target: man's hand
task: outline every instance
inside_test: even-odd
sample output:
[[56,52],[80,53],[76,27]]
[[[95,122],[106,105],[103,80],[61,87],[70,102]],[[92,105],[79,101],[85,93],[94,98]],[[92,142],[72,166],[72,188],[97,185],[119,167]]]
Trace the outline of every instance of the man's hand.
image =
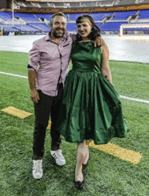
[[95,39],[94,46],[95,47],[100,47],[104,45],[105,45],[105,41],[100,37],[99,36]]
[[28,77],[31,91],[30,96],[32,100],[34,103],[38,103],[39,98],[39,94],[37,90],[36,89],[36,71],[34,70],[28,70]]
[[32,100],[34,103],[38,103],[38,101],[40,98],[39,99],[39,94],[37,90],[35,89],[33,90],[31,90],[30,96]]

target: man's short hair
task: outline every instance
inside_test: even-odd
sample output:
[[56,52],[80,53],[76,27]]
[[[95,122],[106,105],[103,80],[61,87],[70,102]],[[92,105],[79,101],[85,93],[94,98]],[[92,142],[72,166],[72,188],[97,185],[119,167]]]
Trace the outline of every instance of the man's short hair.
[[54,20],[55,16],[63,16],[67,21],[66,15],[65,17],[64,13],[60,12],[53,14],[50,19],[50,25],[53,25]]

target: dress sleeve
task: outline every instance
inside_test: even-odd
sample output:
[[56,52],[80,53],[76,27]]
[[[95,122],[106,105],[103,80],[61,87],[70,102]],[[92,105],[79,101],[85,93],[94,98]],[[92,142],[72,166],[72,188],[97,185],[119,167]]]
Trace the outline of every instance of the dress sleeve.
[[31,71],[31,69],[36,70],[40,61],[40,53],[39,48],[40,48],[37,42],[34,42],[33,45],[32,49],[29,51],[29,66],[28,67]]

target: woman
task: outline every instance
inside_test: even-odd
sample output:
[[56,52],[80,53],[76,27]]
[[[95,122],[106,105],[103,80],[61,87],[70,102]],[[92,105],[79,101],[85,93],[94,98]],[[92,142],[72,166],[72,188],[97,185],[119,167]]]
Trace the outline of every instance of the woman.
[[64,92],[60,114],[57,127],[59,132],[65,137],[66,141],[78,143],[76,164],[75,175],[75,184],[78,189],[82,189],[84,185],[84,182],[82,170],[86,167],[89,157],[89,150],[88,146],[90,139],[94,140],[95,145],[105,144],[109,142],[113,137],[117,137],[121,138],[125,137],[126,133],[129,129],[127,125],[126,121],[123,120],[122,114],[121,103],[118,94],[114,88],[112,84],[112,78],[109,66],[109,51],[107,45],[95,48],[93,42],[97,34],[99,34],[100,29],[96,26],[94,21],[90,15],[84,15],[79,17],[76,21],[78,34],[77,35],[77,39],[75,43],[73,43],[72,48],[71,57],[73,66],[66,79],[65,87]]

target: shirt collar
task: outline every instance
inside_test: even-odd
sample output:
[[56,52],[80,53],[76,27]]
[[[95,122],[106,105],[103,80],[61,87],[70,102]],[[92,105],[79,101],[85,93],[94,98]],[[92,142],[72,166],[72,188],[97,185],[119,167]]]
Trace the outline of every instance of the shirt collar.
[[[45,40],[47,41],[51,41],[51,35],[50,37],[51,32],[50,32],[46,35]],[[63,39],[64,39],[68,38],[66,36],[66,32],[63,37]]]

